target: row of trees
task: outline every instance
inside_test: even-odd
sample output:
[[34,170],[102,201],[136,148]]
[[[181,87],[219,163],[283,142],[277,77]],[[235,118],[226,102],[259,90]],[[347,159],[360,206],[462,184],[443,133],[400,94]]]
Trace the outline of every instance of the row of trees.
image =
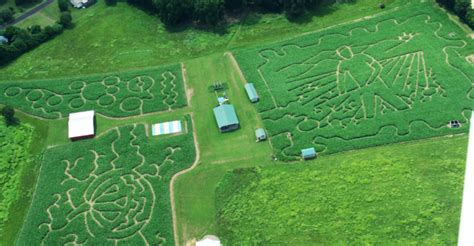
[[[170,25],[174,25],[186,21],[192,20],[207,25],[213,25],[222,21],[225,12],[237,12],[245,8],[250,8],[262,11],[279,12],[284,12],[290,18],[294,18],[303,14],[307,9],[320,0],[127,0],[128,3],[138,6],[150,12],[158,14],[163,23]],[[112,2],[114,0],[107,0]]]
[[437,0],[437,2],[444,6],[458,15],[461,19],[462,20],[472,28],[474,28],[474,11],[472,8],[471,4],[471,0]]
[[0,25],[1,25],[10,21],[14,19],[14,12],[13,8],[8,8],[0,10]]
[[53,25],[42,28],[38,25],[33,26],[26,29],[22,29],[17,27],[11,26],[6,29],[3,34],[9,41],[8,43],[0,44],[0,65],[4,65],[10,62],[18,57],[22,54],[26,52],[51,39],[63,31],[63,26],[60,24],[55,24]]

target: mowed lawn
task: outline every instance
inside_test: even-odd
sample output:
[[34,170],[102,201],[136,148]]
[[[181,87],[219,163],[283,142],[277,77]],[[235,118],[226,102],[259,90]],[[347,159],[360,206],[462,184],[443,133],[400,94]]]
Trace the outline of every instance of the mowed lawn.
[[[210,31],[196,28],[180,27],[175,30],[167,30],[156,17],[123,3],[113,7],[108,7],[101,1],[86,9],[72,11],[76,27],[71,30],[67,30],[56,38],[25,54],[9,65],[0,69],[0,81],[16,79],[30,79],[75,76],[94,73],[111,72],[153,66],[160,64],[185,60],[196,57],[223,51],[231,48],[284,38],[366,16],[385,12],[407,2],[399,0],[388,0],[386,9],[381,11],[378,7],[379,0],[368,0],[355,3],[339,4],[317,9],[301,22],[289,22],[284,16],[277,14],[259,14],[251,13],[245,16],[242,20],[229,25],[225,30]],[[56,17],[55,8],[57,4],[53,4],[33,18],[37,18],[40,24],[49,24]],[[28,19],[18,25],[25,27],[35,23]]]
[[328,245],[455,245],[457,240],[467,145],[467,136],[463,135],[360,150],[324,157],[308,163],[258,169],[248,173],[242,171],[233,175],[229,175],[220,188],[217,204],[221,209],[218,216],[217,233],[225,245],[252,245],[256,244],[269,245],[307,245],[311,244]]

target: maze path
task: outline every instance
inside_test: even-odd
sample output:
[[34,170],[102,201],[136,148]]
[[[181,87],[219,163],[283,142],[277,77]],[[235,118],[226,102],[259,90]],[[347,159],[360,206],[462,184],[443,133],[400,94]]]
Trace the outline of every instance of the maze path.
[[161,140],[150,145],[150,139],[146,136],[144,124],[124,127],[114,128],[95,140],[77,142],[49,149],[45,156],[44,168],[41,172],[37,190],[32,207],[29,216],[19,240],[20,244],[41,245],[61,244],[79,245],[160,245],[166,242],[172,242],[172,227],[170,206],[168,198],[168,184],[173,174],[191,165],[193,161],[193,142],[191,133],[184,134]]
[[125,74],[116,76],[96,77],[64,81],[60,80],[39,82],[6,83],[0,84],[0,103],[9,104],[26,112],[40,117],[53,119],[67,117],[69,113],[85,110],[94,110],[103,115],[114,117],[123,117],[143,114],[152,112],[163,111],[186,106],[186,101],[182,77],[179,64],[171,66],[130,75]]
[[267,128],[274,148],[281,159],[292,160],[297,158],[300,149],[314,145],[320,153],[329,153],[380,144],[465,131],[465,129],[449,129],[446,125],[449,120],[457,119],[467,123],[465,113],[474,108],[474,69],[473,65],[466,62],[465,55],[469,40],[464,39],[451,30],[463,31],[448,21],[445,14],[426,6],[417,10],[409,9],[397,13],[397,18],[390,15],[379,17],[369,21],[347,25],[261,48],[253,48],[236,52],[237,58],[248,80],[254,82],[261,95],[261,101],[256,105]]

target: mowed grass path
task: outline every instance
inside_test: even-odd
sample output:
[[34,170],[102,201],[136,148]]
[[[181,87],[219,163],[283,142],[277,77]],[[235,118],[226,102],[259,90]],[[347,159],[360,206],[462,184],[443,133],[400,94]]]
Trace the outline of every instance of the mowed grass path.
[[[178,228],[180,243],[184,244],[186,240],[204,235],[215,231],[214,216],[214,187],[226,171],[237,167],[257,165],[266,161],[270,161],[272,152],[268,142],[256,143],[254,132],[256,128],[262,126],[261,122],[256,116],[255,109],[248,99],[238,74],[232,67],[231,60],[225,55],[220,54],[197,59],[185,63],[187,68],[188,82],[195,92],[191,102],[194,114],[197,133],[201,154],[200,162],[195,169],[179,177],[175,184],[175,193]],[[208,91],[208,86],[216,81],[222,81],[227,83],[229,88],[226,92],[231,102],[235,107],[241,126],[237,131],[223,134],[219,133],[212,111],[213,107],[217,106],[217,99],[215,94]]]
[[[229,48],[255,44],[266,41],[290,37],[300,33],[348,21],[365,16],[383,12],[377,7],[379,0],[369,0],[354,4],[338,4],[316,10],[308,20],[302,23],[291,23],[284,16],[277,14],[250,14],[240,22],[229,25],[226,31],[220,32],[205,31],[191,28],[174,31],[167,31],[157,18],[132,7],[120,2],[116,7],[107,7],[102,0],[87,9],[77,10],[72,11],[76,27],[71,30],[66,30],[63,34],[20,57],[9,65],[0,69],[0,81],[9,80],[74,76],[95,73],[101,73],[147,67],[165,63],[181,61],[191,58],[224,51]],[[387,10],[394,8],[407,1],[396,0],[387,0]],[[55,17],[48,8],[39,14]],[[32,24],[28,19],[21,26]]]

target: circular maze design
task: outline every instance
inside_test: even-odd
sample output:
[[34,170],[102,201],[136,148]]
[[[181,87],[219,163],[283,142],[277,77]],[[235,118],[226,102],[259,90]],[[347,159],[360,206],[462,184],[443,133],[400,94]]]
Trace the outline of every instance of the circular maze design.
[[[185,106],[184,89],[182,78],[178,76],[181,72],[179,64],[133,75],[126,74],[123,78],[119,76],[109,76],[98,79],[91,78],[67,81],[57,81],[10,83],[1,84],[0,89],[5,97],[0,97],[0,103],[11,105],[31,114],[46,118],[57,118],[66,117],[69,113],[76,112],[81,109],[92,109],[101,114],[113,117],[123,117],[143,114]],[[7,99],[14,97],[14,100]]]
[[157,245],[162,243],[164,239],[155,227],[157,222],[165,218],[157,219],[161,216],[166,216],[163,211],[157,209],[157,189],[161,191],[158,185],[162,178],[159,172],[161,165],[173,165],[177,154],[184,154],[180,147],[169,147],[162,144],[159,155],[141,151],[146,146],[147,138],[143,124],[126,127],[116,128],[92,142],[81,142],[77,145],[73,144],[55,148],[56,151],[72,153],[65,160],[63,155],[49,154],[47,168],[64,169],[63,173],[50,174],[61,178],[51,202],[44,211],[48,218],[46,223],[43,218],[35,230],[43,234],[41,243],[45,245],[56,244],[67,244],[71,243],[93,245],[113,244],[138,245]]
[[13,97],[19,95],[22,91],[23,90],[19,87],[8,87],[5,91],[5,95],[8,97]]

